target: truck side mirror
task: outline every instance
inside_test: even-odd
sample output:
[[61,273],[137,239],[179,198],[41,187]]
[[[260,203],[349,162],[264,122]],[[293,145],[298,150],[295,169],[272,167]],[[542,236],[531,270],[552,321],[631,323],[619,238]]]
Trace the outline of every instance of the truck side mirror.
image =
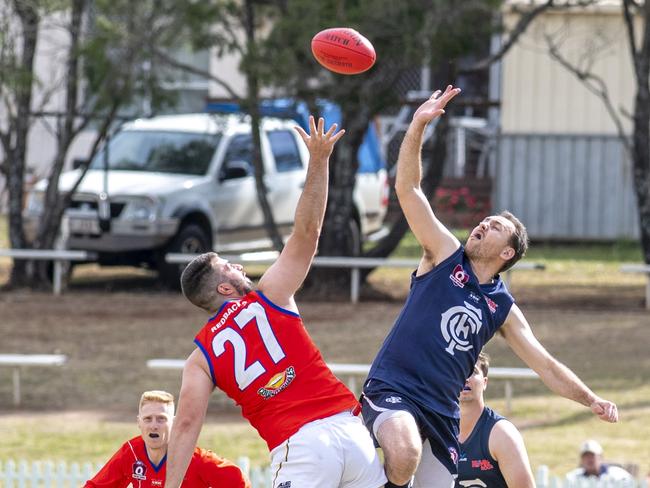
[[221,169],[219,176],[219,180],[221,181],[246,177],[251,174],[250,170],[250,166],[248,162],[243,160],[233,160],[229,161],[226,161]]
[[80,158],[74,158],[72,162],[72,167],[73,169],[77,169],[83,166],[85,166],[89,163],[88,159]]

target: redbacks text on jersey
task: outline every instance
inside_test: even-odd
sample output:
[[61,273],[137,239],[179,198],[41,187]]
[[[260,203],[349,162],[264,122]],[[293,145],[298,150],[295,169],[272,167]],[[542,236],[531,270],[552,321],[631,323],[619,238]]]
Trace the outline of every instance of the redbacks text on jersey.
[[353,394],[332,374],[306,330],[299,315],[275,305],[259,291],[253,291],[238,300],[226,302],[196,336],[195,342],[207,359],[213,382],[241,407],[243,416],[255,427],[271,450],[300,429],[306,423],[357,407],[357,401]]

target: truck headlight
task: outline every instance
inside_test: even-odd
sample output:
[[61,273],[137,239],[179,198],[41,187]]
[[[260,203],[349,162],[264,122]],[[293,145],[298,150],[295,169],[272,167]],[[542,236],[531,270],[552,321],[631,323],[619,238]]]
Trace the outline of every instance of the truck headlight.
[[122,220],[137,221],[155,221],[158,217],[158,212],[160,205],[160,201],[150,198],[139,198],[127,201],[126,205],[120,217]]
[[38,215],[43,213],[44,209],[45,192],[41,191],[32,190],[29,194],[27,199],[26,208],[26,213],[34,215]]

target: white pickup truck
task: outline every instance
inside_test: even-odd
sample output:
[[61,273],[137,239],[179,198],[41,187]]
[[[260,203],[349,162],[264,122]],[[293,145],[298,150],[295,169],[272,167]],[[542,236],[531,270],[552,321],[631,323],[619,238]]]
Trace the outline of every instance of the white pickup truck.
[[[108,154],[98,152],[66,211],[69,229],[68,248],[97,252],[99,264],[144,266],[157,269],[170,285],[178,284],[179,266],[165,263],[164,255],[171,252],[196,253],[211,250],[228,253],[268,249],[272,246],[265,232],[263,217],[257,198],[251,160],[252,140],[249,119],[242,115],[189,114],[139,119],[124,125],[108,144]],[[295,208],[305,180],[308,151],[293,128],[297,124],[291,120],[264,118],[262,125],[262,150],[268,199],[281,234],[287,236],[291,230]],[[380,230],[387,207],[387,178],[384,168],[374,172],[358,173],[354,195],[354,216],[350,224],[355,247],[366,236]],[[27,237],[34,236],[38,218],[42,212],[46,181],[40,181],[29,195],[24,216]],[[109,196],[110,226],[100,225],[99,212],[102,194]],[[79,169],[61,174],[60,191],[68,191],[80,176]]]

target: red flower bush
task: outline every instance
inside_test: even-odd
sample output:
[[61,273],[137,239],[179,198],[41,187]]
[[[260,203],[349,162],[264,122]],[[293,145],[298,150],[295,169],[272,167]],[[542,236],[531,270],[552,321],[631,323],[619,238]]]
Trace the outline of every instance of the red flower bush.
[[464,186],[459,188],[452,188],[440,187],[436,190],[433,203],[436,214],[446,225],[456,228],[466,228],[475,226],[491,209],[489,197],[480,197],[473,195],[469,187]]

